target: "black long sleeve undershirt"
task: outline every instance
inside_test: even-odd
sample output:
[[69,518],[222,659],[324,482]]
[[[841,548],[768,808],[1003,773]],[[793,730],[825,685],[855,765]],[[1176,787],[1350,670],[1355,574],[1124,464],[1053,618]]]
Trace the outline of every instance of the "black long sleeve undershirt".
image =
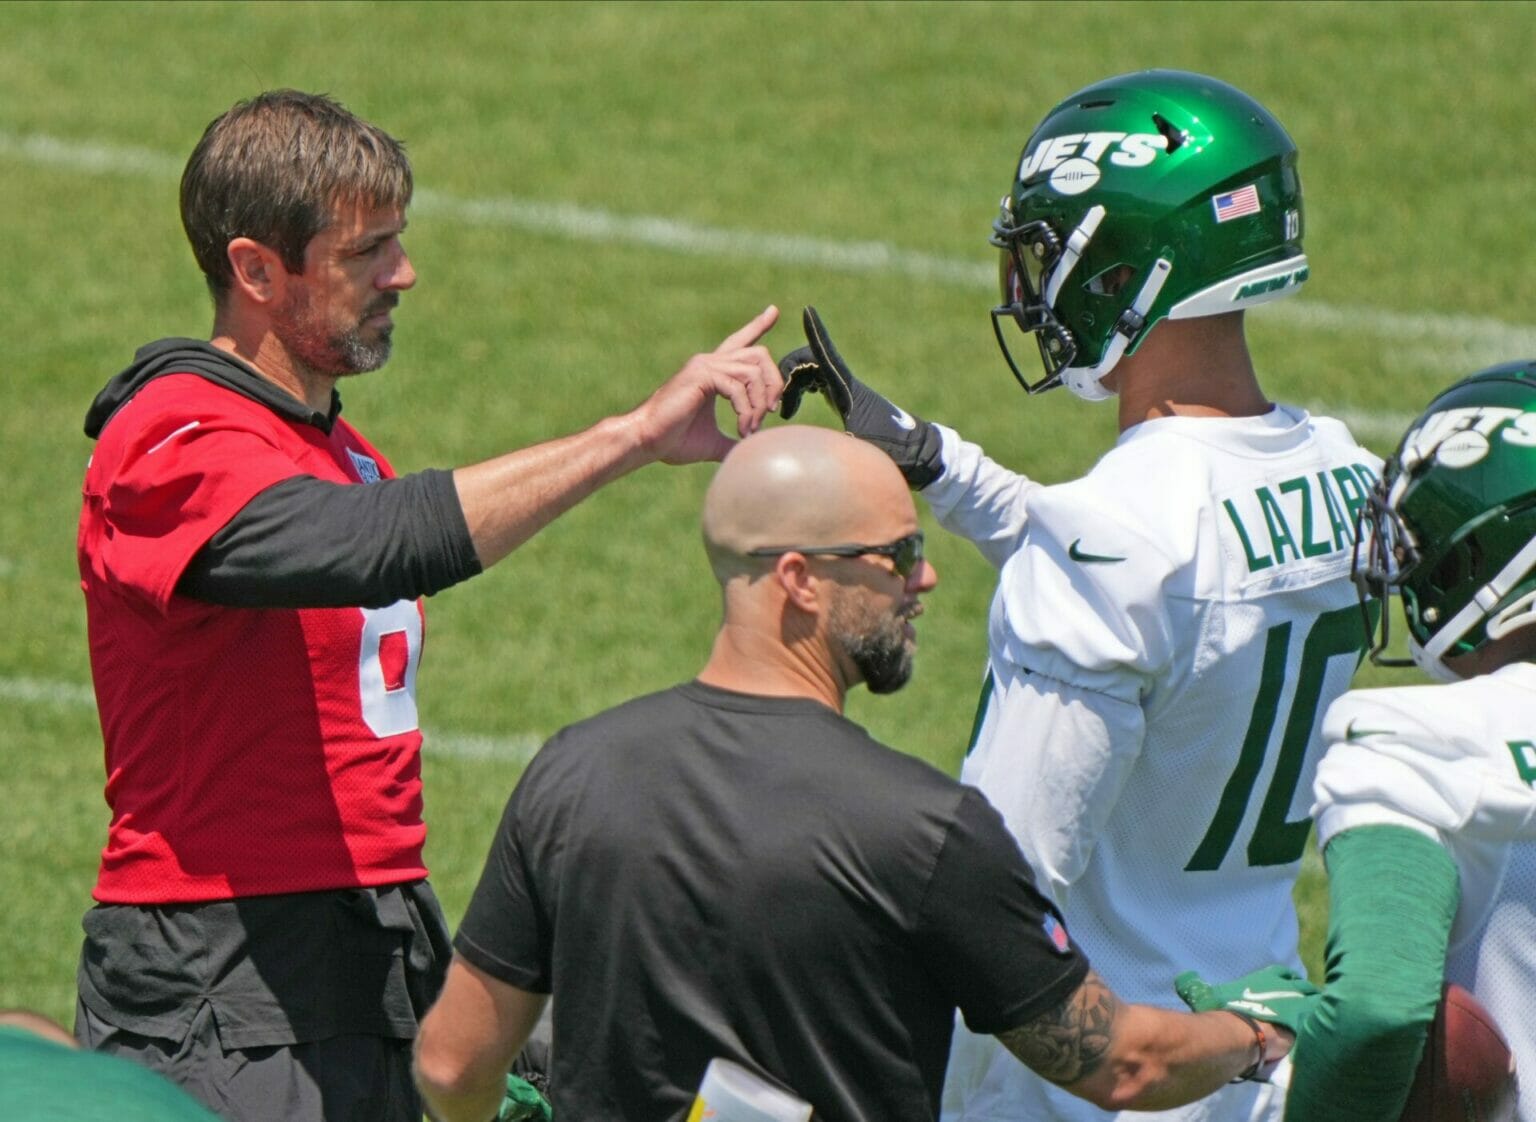
[[225,606],[248,608],[377,607],[439,591],[482,571],[449,470],[428,470],[367,485],[336,484],[307,475],[288,478],[260,492],[196,553],[178,583],[178,591],[188,597]]

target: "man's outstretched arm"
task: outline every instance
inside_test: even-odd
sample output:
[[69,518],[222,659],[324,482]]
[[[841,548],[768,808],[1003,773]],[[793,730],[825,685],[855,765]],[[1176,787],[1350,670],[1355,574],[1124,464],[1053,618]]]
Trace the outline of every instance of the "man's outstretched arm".
[[483,571],[606,483],[655,460],[678,464],[721,459],[734,443],[715,423],[715,401],[725,397],[736,414],[738,434],[749,435],[777,405],[784,383],[767,350],[756,342],[778,318],[772,305],[708,353],[695,356],[636,409],[586,429],[451,472],[430,470],[362,487],[297,475],[279,481],[255,496],[191,558],[177,585],[179,593],[211,603],[250,608],[377,607],[439,591]]
[[480,566],[488,568],[603,485],[644,465],[658,461],[675,464],[720,460],[735,442],[720,431],[715,420],[715,399],[726,398],[737,416],[737,433],[744,438],[759,429],[765,416],[777,407],[784,383],[769,351],[757,342],[777,321],[778,308],[770,306],[708,353],[695,355],[673,376],[631,412],[606,419],[581,432],[513,452],[452,473]]
[[1091,970],[1076,990],[1060,1006],[997,1038],[1034,1072],[1105,1110],[1161,1110],[1192,1102],[1286,1055],[1292,1035],[1277,1024],[1257,1027],[1253,1021],[1225,1011],[1186,1014],[1149,1006],[1122,1003],[1097,973]]

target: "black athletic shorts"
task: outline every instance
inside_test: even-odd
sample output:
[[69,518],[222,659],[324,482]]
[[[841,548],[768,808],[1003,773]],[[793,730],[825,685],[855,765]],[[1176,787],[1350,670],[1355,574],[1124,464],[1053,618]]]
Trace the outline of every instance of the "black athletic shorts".
[[231,1122],[421,1121],[421,1107],[410,1074],[410,1050],[418,1022],[440,989],[451,953],[446,920],[428,883],[168,906],[99,905],[85,916],[76,1033],[83,1046],[124,1055],[166,1075]]

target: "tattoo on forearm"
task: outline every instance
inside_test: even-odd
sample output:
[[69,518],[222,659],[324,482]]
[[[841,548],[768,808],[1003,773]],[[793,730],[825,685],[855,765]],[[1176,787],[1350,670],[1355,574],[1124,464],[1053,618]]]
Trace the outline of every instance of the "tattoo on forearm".
[[1041,1076],[1059,1084],[1070,1084],[1091,1074],[1100,1066],[1109,1048],[1113,1023],[1119,1007],[1118,1000],[1096,972],[1090,971],[1082,984],[1058,1007],[1017,1028],[998,1034],[998,1038],[1016,1057]]

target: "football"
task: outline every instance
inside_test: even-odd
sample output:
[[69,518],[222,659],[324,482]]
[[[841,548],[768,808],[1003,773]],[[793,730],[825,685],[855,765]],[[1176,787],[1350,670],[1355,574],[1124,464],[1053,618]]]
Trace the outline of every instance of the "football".
[[1456,984],[1446,984],[1400,1122],[1500,1122],[1514,1118],[1516,1088],[1513,1055],[1492,1016],[1471,993]]

